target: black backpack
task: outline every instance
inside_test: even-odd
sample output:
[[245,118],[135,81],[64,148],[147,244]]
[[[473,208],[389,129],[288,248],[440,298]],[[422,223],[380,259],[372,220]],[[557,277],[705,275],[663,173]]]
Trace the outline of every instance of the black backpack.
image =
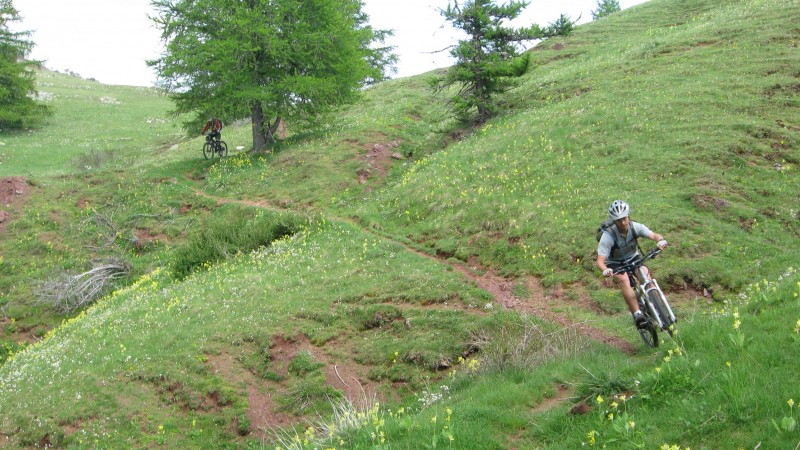
[[606,231],[611,232],[610,227],[614,225],[614,221],[612,219],[608,218],[609,219],[604,220],[597,229],[596,232],[596,241],[598,242],[601,240],[602,236]]

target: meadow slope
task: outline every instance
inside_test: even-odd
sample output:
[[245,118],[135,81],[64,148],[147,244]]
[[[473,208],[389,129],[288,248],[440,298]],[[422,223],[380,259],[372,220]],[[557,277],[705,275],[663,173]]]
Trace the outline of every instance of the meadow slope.
[[[665,448],[794,448],[799,442],[795,350],[800,338],[800,277],[798,273],[800,125],[800,3],[794,0],[653,0],[576,29],[571,37],[549,39],[530,51],[530,69],[503,99],[505,113],[481,127],[463,129],[427,87],[433,73],[380,83],[311,132],[291,134],[266,155],[247,154],[249,124],[232,124],[222,132],[232,156],[203,161],[200,138],[183,136],[165,98],[153,90],[108,86],[44,70],[39,88],[56,113],[41,129],[2,135],[0,174],[26,190],[9,197],[0,235],[0,447],[119,448],[571,448],[582,446]],[[594,230],[615,197],[630,201],[634,216],[666,236],[672,246],[652,266],[680,315],[678,334],[655,351],[640,343],[616,290],[594,270]],[[81,272],[110,257],[130,265],[128,276],[93,306],[65,316],[36,301],[43,281]]]

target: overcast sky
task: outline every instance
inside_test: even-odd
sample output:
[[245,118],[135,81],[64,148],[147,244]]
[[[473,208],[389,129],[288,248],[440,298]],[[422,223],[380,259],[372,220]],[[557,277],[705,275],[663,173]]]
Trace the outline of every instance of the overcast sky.
[[[61,71],[69,70],[107,84],[152,86],[156,77],[144,61],[158,57],[161,49],[160,34],[148,16],[153,14],[149,0],[11,0],[24,19],[20,22],[12,25],[12,29],[32,31],[31,40],[36,44],[29,58],[43,60],[48,68]],[[395,34],[387,44],[395,46],[400,59],[395,77],[409,76],[452,65],[448,52],[436,52],[454,43],[457,37],[437,10],[447,6],[449,0],[364,0],[365,10],[375,28],[395,30]],[[543,26],[555,21],[562,12],[574,20],[581,16],[580,23],[591,21],[591,11],[596,9],[597,0],[532,0],[520,19],[525,24],[536,23]],[[623,9],[639,4],[646,0],[619,0]]]

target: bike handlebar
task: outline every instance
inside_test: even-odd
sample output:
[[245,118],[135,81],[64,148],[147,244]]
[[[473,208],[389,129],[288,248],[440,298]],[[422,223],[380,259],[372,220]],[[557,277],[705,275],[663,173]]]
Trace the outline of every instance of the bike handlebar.
[[636,268],[642,265],[646,260],[654,258],[663,251],[659,248],[655,248],[646,255],[640,257],[636,259],[613,270],[613,274],[616,275],[623,273],[629,272],[633,272]]

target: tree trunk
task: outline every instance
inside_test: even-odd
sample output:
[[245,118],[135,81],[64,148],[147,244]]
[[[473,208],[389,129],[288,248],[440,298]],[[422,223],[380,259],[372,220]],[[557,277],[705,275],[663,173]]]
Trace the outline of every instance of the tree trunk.
[[276,135],[283,121],[281,116],[277,116],[275,120],[274,124],[269,124],[268,131],[266,138],[268,142],[273,143],[277,141],[278,136]]
[[251,119],[252,123],[252,129],[253,147],[250,153],[254,153],[260,151],[266,147],[267,142],[263,131],[264,129],[264,115],[261,103],[257,101],[252,105],[252,115]]
[[255,102],[252,108],[252,126],[253,146],[252,153],[265,149],[270,144],[276,142],[275,135],[282,121],[282,117],[278,116],[273,124],[265,120],[263,109],[260,102]]

